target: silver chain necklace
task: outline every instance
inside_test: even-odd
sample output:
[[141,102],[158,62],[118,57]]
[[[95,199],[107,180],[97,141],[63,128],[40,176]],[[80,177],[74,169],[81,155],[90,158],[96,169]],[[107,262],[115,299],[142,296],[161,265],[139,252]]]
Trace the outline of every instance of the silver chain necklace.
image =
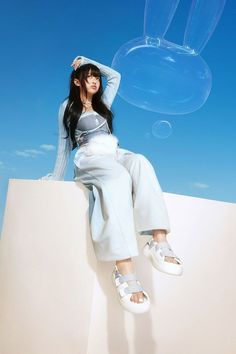
[[86,101],[82,101],[83,106],[87,107],[85,108],[90,108],[92,106],[92,102],[88,100]]

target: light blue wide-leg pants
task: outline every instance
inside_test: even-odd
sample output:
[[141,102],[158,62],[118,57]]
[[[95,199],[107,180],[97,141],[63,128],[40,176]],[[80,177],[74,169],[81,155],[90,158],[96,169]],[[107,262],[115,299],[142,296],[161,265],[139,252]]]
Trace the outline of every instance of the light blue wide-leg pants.
[[149,161],[144,155],[117,147],[116,154],[97,155],[87,156],[82,147],[77,150],[74,159],[74,182],[78,181],[82,183],[90,189],[89,200],[89,213],[90,229],[95,253],[98,260],[105,261],[119,260],[137,256],[139,253],[137,242],[137,231],[141,235],[151,235],[153,229],[166,229],[168,234],[170,231],[169,219],[161,188],[156,176],[154,168]]

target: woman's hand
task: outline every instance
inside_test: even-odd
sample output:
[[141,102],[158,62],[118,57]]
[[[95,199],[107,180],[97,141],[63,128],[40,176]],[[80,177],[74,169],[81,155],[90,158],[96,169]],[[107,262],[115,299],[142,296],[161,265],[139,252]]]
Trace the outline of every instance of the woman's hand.
[[48,173],[47,175],[40,178],[37,179],[39,180],[53,180],[53,174],[52,173]]
[[79,67],[81,62],[81,58],[77,59],[76,59],[72,62],[71,66],[74,67],[74,71],[75,70]]

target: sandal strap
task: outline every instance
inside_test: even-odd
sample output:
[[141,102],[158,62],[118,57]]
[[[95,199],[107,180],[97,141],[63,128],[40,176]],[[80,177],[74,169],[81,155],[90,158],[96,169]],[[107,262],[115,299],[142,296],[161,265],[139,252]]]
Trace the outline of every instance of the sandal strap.
[[129,294],[137,292],[143,291],[143,287],[139,284],[135,283],[133,284],[127,285],[129,286],[125,288],[124,291],[127,294]]
[[[123,297],[129,294],[133,294],[134,293],[143,291],[143,288],[140,283],[135,273],[131,273],[124,275],[123,275],[118,271],[117,267],[115,267],[115,271],[114,276],[115,274],[115,280],[117,288],[118,291],[121,297]],[[128,283],[129,281],[133,281],[133,283]]]
[[156,250],[161,249],[165,257],[166,256],[178,258],[167,241],[155,242],[157,241],[151,240],[149,244],[152,248],[154,246]]
[[137,277],[135,273],[129,273],[131,274],[121,275],[120,274],[119,279],[120,283],[122,283],[133,280],[137,280]]

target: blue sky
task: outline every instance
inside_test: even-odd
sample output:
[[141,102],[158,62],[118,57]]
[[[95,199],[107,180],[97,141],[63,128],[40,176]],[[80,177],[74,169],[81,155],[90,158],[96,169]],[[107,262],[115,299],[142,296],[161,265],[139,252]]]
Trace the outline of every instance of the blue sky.
[[[0,142],[0,226],[4,208],[7,188],[9,178],[26,179],[37,179],[53,170],[56,155],[58,126],[57,115],[59,104],[67,96],[71,61],[77,55],[82,55],[107,65],[111,65],[113,57],[121,45],[131,39],[142,35],[145,0],[120,2],[116,1],[38,1],[14,1],[2,3],[0,18],[1,49],[0,64],[1,78],[0,113],[1,119]],[[204,106],[191,114],[179,116],[165,115],[143,110],[129,104],[117,95],[112,107],[115,116],[114,125],[121,147],[143,154],[152,162],[164,192],[186,195],[234,203],[236,202],[236,166],[235,162],[236,150],[236,114],[235,99],[236,51],[234,43],[236,24],[235,18],[236,6],[233,0],[228,0],[218,26],[201,54],[213,73],[213,84],[210,96]],[[166,36],[167,40],[181,44],[191,1],[182,0]],[[173,128],[168,138],[163,139],[153,135],[152,126],[159,120],[168,120]],[[65,179],[73,180],[73,150]]]

